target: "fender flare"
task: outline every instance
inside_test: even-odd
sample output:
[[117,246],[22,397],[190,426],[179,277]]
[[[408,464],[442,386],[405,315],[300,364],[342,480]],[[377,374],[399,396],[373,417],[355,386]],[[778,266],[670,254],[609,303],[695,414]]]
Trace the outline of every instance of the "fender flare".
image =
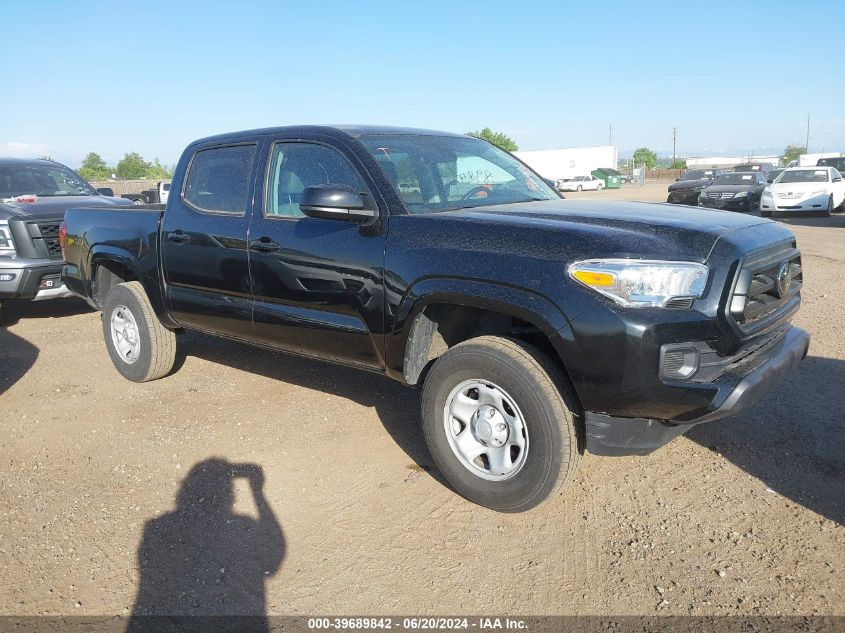
[[562,310],[543,295],[527,289],[481,280],[437,277],[423,279],[413,284],[405,294],[396,312],[393,334],[387,351],[389,368],[405,384],[416,384],[427,360],[423,355],[427,354],[435,329],[433,322],[425,317],[425,309],[432,304],[445,304],[480,308],[512,316],[533,325],[550,339],[565,369],[564,360],[567,348],[575,342],[569,320]]
[[141,284],[148,297],[156,315],[165,326],[172,329],[180,327],[179,323],[173,320],[164,301],[163,288],[159,280],[152,277],[144,271],[139,260],[128,251],[111,245],[99,244],[90,248],[87,265],[88,269],[84,276],[88,280],[87,295],[93,299],[93,286],[97,267],[104,262],[114,262],[130,270]]

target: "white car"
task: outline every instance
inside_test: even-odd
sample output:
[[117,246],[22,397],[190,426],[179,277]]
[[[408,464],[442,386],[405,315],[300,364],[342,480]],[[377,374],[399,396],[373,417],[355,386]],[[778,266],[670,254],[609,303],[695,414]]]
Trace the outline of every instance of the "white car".
[[559,180],[557,185],[558,191],[571,191],[594,190],[600,190],[604,188],[604,181],[594,176],[590,175],[591,176],[580,176],[568,179]]
[[787,168],[763,191],[760,204],[761,216],[771,216],[774,211],[791,211],[820,213],[828,215],[835,209],[845,207],[845,180],[836,168],[825,166],[803,167]]

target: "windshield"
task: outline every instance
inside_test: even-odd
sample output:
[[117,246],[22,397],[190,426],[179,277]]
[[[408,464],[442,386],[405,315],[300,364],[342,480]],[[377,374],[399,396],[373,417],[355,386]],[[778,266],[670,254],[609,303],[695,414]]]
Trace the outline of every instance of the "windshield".
[[359,139],[378,163],[386,176],[393,184],[408,211],[419,214],[536,200],[560,199],[560,195],[539,176],[508,153],[485,141],[467,137],[387,134],[383,135],[365,135]]
[[749,173],[729,173],[727,174],[723,174],[718,177],[715,182],[716,185],[752,185],[756,184],[755,174]]
[[12,198],[28,194],[48,197],[55,196],[63,196],[98,195],[89,184],[76,174],[68,169],[58,165],[48,164],[9,164],[0,166],[0,199]]
[[689,170],[684,173],[683,180],[705,180],[713,178],[713,170]]
[[824,182],[828,182],[828,169],[802,169],[800,170],[789,170],[785,171],[779,176],[775,182],[780,183]]

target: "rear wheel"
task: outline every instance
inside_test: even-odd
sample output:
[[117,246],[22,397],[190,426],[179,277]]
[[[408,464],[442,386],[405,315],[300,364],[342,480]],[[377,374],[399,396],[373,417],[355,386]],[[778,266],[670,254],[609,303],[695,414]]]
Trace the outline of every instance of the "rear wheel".
[[582,191],[582,187],[583,186],[579,185],[576,188],[577,193]]
[[424,383],[422,402],[422,423],[427,446],[439,470],[454,489],[470,501],[502,512],[520,512],[535,506],[574,476],[579,457],[576,421],[562,397],[563,381],[558,368],[539,350],[522,342],[494,336],[484,336],[463,342],[449,349],[434,363]]
[[164,327],[155,314],[147,296],[139,282],[131,281],[115,285],[108,293],[103,304],[102,320],[105,342],[113,364],[121,375],[134,382],[144,382],[161,378],[169,373],[175,363],[176,334]]
[[598,184],[597,189],[599,191],[603,189],[604,185],[602,184]]

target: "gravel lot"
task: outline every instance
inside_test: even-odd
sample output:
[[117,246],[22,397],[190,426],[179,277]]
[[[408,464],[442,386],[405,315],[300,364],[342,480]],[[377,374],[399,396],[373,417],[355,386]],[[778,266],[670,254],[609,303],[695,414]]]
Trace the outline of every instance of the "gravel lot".
[[[125,381],[114,370],[103,345],[99,316],[75,300],[9,305],[0,335],[0,459],[0,614],[122,614],[162,610],[181,613],[404,614],[845,614],[845,325],[845,217],[789,220],[805,255],[804,305],[795,322],[813,334],[810,354],[797,373],[743,416],[702,426],[647,458],[584,457],[575,484],[530,513],[506,516],[470,504],[447,489],[431,469],[418,427],[418,393],[369,374],[270,353],[195,334],[182,336],[183,364],[171,377],[141,386]],[[664,200],[666,182],[645,187],[567,195],[574,198]]]

